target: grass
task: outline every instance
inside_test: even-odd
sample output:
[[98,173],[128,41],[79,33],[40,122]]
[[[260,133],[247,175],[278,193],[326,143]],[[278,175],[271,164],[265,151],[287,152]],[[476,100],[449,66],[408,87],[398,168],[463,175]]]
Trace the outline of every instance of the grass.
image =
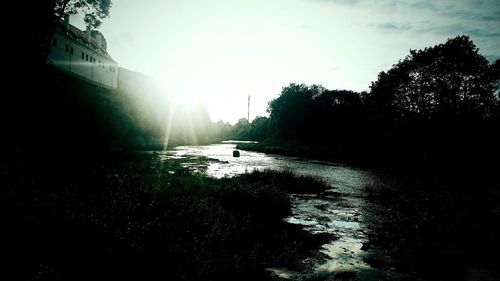
[[[497,280],[500,275],[497,265],[500,246],[498,239],[500,235],[498,228],[492,226],[500,224],[500,214],[498,206],[500,195],[496,187],[489,188],[481,185],[466,185],[446,184],[433,181],[409,179],[405,182],[401,182],[393,187],[381,188],[377,186],[370,186],[367,190],[369,200],[382,206],[380,216],[384,218],[371,228],[370,235],[370,243],[364,247],[381,249],[399,261],[397,267],[404,272],[408,273],[410,280]],[[486,272],[483,277],[475,276],[474,270],[478,272]]]
[[[266,280],[270,278],[264,267],[282,267],[299,268],[304,266],[299,262],[309,251],[325,242],[326,237],[312,235],[281,220],[291,212],[288,192],[319,191],[327,187],[307,177],[297,177],[290,173],[257,172],[233,178],[213,179],[184,169],[178,160],[161,161],[156,155],[138,152],[122,152],[117,153],[74,155],[12,155],[2,162],[0,178],[1,193],[0,202],[2,229],[0,244],[2,255],[9,260],[2,272],[10,280],[87,280],[103,278],[133,280]],[[204,161],[202,158],[189,161]]]

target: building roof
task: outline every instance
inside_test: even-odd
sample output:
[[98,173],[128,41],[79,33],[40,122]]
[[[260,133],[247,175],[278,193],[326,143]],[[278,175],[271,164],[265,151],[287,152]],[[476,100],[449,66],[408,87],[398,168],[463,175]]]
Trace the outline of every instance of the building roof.
[[96,32],[92,32],[90,43],[90,45],[87,39],[87,33],[74,26],[70,24],[67,30],[63,24],[59,24],[57,30],[60,33],[65,34],[69,38],[83,46],[96,52],[110,60],[116,63],[118,63],[108,54],[107,50],[99,46],[98,42],[95,36]]

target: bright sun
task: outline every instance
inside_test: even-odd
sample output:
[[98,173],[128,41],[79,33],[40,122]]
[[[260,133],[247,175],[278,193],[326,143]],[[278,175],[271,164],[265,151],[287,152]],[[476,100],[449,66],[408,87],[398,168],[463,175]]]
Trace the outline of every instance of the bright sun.
[[211,120],[207,113],[206,109],[198,95],[197,95],[190,91],[174,91],[169,87],[162,86],[165,84],[158,83],[157,86],[159,99],[155,101],[157,104],[157,108],[162,116],[165,120],[166,127],[164,139],[164,148],[167,149],[169,144],[169,140],[173,138],[181,142],[192,143],[198,143],[200,136],[197,136],[196,132],[202,132],[209,129]]

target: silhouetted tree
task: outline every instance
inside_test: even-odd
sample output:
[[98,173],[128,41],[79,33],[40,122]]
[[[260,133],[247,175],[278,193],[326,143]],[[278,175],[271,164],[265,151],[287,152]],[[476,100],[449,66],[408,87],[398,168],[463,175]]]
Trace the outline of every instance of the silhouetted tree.
[[494,91],[498,86],[492,73],[494,69],[483,56],[478,53],[478,49],[468,36],[458,36],[442,44],[422,50],[411,50],[409,55],[403,60],[394,65],[389,71],[380,73],[377,81],[372,83],[370,95],[368,101],[370,106],[378,117],[396,120],[428,120],[432,118],[454,118],[465,115],[474,115],[479,118],[486,118],[491,115],[495,105]]
[[438,45],[420,50],[411,50],[409,55],[390,69],[379,74],[377,81],[373,82],[369,93],[360,93],[344,90],[328,90],[320,86],[309,86],[302,84],[291,84],[283,89],[280,96],[269,103],[270,116],[268,123],[273,127],[269,136],[289,141],[296,141],[330,148],[339,159],[350,161],[363,159],[380,164],[385,161],[393,164],[403,162],[407,164],[434,167],[455,166],[468,162],[472,163],[480,161],[484,155],[497,155],[499,150],[485,144],[484,140],[500,140],[495,136],[500,124],[500,61],[491,64],[479,53],[477,48],[468,36],[458,36]]
[[363,118],[361,95],[356,92],[345,90],[327,90],[314,97],[314,120],[318,120],[310,125],[319,125],[317,132],[319,136],[329,136],[329,139],[338,138],[340,133],[344,134],[350,132],[344,132],[354,126],[359,126],[359,121]]
[[271,132],[271,128],[270,119],[266,117],[257,116],[250,124],[245,117],[241,119],[232,127],[232,131],[231,138],[245,140],[263,140],[267,138],[272,135]]
[[293,84],[283,88],[280,96],[269,103],[268,111],[276,129],[277,136],[285,138],[303,139],[310,137],[312,133],[311,128],[311,120],[307,118],[311,116],[314,109],[313,105],[315,97],[327,90],[321,86],[317,85],[308,86],[304,84]]
[[499,88],[498,61],[490,65],[468,36],[458,36],[438,45],[420,50],[411,50],[408,56],[394,65],[389,71],[379,73],[378,80],[372,83],[370,92],[365,99],[365,103],[370,112],[371,122],[371,137],[383,154],[406,159],[406,161],[422,161],[436,165],[447,165],[453,163],[462,163],[468,159],[476,162],[480,156],[486,154],[491,147],[480,143],[485,139],[492,139],[491,132],[495,130],[491,120],[495,114],[498,101],[496,94]]
[[248,135],[248,132],[250,128],[250,124],[246,118],[240,118],[237,123],[233,126],[233,129],[232,138],[241,139],[247,139]]
[[256,140],[262,140],[266,138],[270,135],[270,119],[266,117],[258,116],[251,122],[249,130],[247,134],[247,138],[249,139]]

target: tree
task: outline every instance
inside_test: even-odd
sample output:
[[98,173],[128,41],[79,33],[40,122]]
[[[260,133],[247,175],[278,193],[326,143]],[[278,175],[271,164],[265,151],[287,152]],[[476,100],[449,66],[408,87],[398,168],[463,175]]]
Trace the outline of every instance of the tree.
[[79,13],[83,14],[87,29],[93,30],[98,28],[102,23],[102,19],[109,17],[110,11],[112,4],[112,0],[43,0],[37,3],[39,11],[44,14],[39,16],[39,38],[43,62],[45,64],[48,54],[50,41],[57,27],[57,26],[66,15],[73,15]]
[[484,140],[494,141],[495,125],[493,121],[498,110],[499,70],[500,61],[490,64],[479,52],[472,40],[467,36],[457,36],[442,44],[420,50],[411,50],[409,55],[386,72],[380,72],[377,81],[372,83],[370,92],[365,99],[365,103],[370,111],[372,134],[370,143],[376,143],[385,154],[392,153],[396,158],[405,155],[400,160],[420,161],[431,166],[465,162],[475,163],[480,160],[480,156],[492,153],[490,147],[484,144]]
[[269,118],[260,116],[258,116],[252,121],[251,126],[250,135],[252,139],[261,140],[266,139],[270,134],[269,129],[270,131],[269,124]]
[[111,0],[52,0],[54,4],[53,10],[57,20],[59,21],[66,15],[73,15],[81,12],[84,16],[84,20],[88,28],[95,29],[99,27],[102,23],[102,19],[109,17],[109,11],[112,5]]
[[377,81],[372,83],[370,96],[368,101],[377,113],[398,120],[429,120],[435,118],[455,118],[459,116],[473,115],[479,118],[486,118],[491,115],[495,105],[494,93],[499,84],[495,81],[494,69],[483,56],[478,53],[478,49],[468,36],[458,36],[448,40],[445,44],[441,44],[422,50],[411,50],[409,55],[404,60],[400,61],[388,71],[380,73]]
[[314,127],[313,133],[316,137],[325,141],[334,142],[338,142],[344,140],[344,142],[353,142],[362,125],[361,121],[364,117],[364,113],[361,98],[361,94],[353,91],[345,90],[327,90],[314,97],[314,117],[312,117],[310,126]]
[[233,128],[233,137],[237,138],[238,139],[246,139],[250,128],[250,124],[246,118],[240,118]]
[[316,121],[311,119],[314,110],[313,103],[314,98],[327,90],[321,86],[317,85],[308,86],[304,84],[297,84],[293,83],[288,86],[283,88],[280,96],[269,103],[268,110],[273,123],[277,130],[276,134],[281,137],[295,139],[305,139],[311,137],[311,124]]

